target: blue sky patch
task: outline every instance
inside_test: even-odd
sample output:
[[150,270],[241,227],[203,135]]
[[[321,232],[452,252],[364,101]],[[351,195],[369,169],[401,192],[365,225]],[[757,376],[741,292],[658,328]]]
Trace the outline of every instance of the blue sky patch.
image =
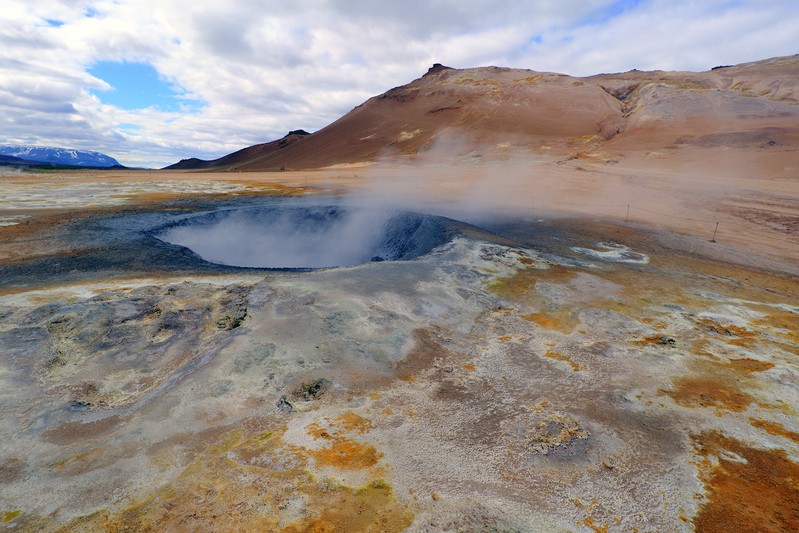
[[171,84],[150,65],[145,63],[121,62],[112,62],[107,61],[97,63],[88,69],[88,73],[107,82],[113,88],[106,91],[93,90],[103,103],[115,106],[126,110],[141,109],[153,106],[163,111],[175,112],[180,111],[191,111],[193,107],[198,107],[199,101],[183,99],[181,90]]
[[645,2],[645,0],[615,0],[608,5],[601,8],[590,16],[582,21],[580,25],[601,25],[617,17],[635,9]]
[[526,49],[530,47],[535,45],[539,45],[543,43],[543,35],[539,34],[536,35],[532,37],[531,37],[523,44],[523,48]]
[[142,126],[137,124],[127,123],[121,123],[116,125],[117,130],[127,135],[132,136],[139,136]]

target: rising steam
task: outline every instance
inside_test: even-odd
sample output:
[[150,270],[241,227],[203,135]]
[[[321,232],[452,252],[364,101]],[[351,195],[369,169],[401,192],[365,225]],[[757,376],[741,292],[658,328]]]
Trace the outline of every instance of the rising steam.
[[444,240],[443,223],[436,217],[373,207],[305,206],[295,207],[248,208],[200,215],[165,229],[156,236],[163,241],[188,248],[206,261],[232,266],[268,268],[318,268],[356,265],[371,261],[406,259],[424,254]]

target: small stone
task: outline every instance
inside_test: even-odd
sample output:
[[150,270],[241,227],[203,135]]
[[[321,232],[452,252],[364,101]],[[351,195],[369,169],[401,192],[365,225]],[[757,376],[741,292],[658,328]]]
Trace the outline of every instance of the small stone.
[[290,403],[285,395],[281,396],[276,405],[278,412],[287,413],[291,413],[294,409],[292,404]]
[[331,382],[324,378],[321,378],[309,383],[303,383],[297,391],[297,395],[307,401],[309,401],[317,399],[324,394],[331,385]]

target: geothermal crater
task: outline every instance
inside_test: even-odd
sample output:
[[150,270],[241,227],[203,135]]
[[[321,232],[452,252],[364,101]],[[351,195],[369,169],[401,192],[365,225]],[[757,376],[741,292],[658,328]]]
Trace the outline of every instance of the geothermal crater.
[[309,205],[303,206],[263,206],[218,210],[189,217],[161,229],[154,235],[164,242],[188,248],[206,261],[229,266],[286,269],[308,269],[357,265],[371,261],[406,260],[423,255],[447,240],[446,219],[431,215],[358,206]]

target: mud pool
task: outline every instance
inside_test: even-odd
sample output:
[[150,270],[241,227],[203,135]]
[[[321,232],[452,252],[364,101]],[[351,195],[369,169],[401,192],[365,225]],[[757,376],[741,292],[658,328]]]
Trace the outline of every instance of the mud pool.
[[0,278],[4,281],[2,289],[27,288],[33,283],[45,284],[108,277],[126,277],[144,275],[245,272],[256,268],[300,270],[353,265],[369,261],[406,260],[423,255],[461,231],[470,230],[467,224],[444,217],[396,209],[357,207],[333,198],[295,199],[258,197],[232,200],[171,202],[163,209],[118,209],[87,216],[61,218],[54,216],[36,236],[34,246],[23,246],[15,260],[0,262]]
[[[235,529],[289,531],[321,529],[348,531],[542,530],[623,531],[724,530],[731,522],[779,531],[799,524],[799,505],[793,485],[799,457],[798,280],[712,261],[664,245],[654,234],[599,222],[502,219],[471,225],[450,218],[410,213],[356,213],[339,204],[299,199],[224,199],[172,202],[146,208],[100,210],[77,217],[34,218],[26,228],[0,236],[8,250],[26,249],[0,262],[0,519],[4,527],[28,531],[131,529],[147,531]],[[222,259],[191,245],[183,230],[211,233],[222,227],[248,237],[277,220],[315,221],[304,233],[331,236],[359,216],[357,238],[358,252],[309,264],[309,255],[270,271],[271,263],[228,259],[238,251],[221,248]],[[741,486],[740,479],[755,480],[757,491]]]
[[206,261],[232,266],[270,268],[292,268],[297,269],[351,266],[371,261],[398,260],[412,259],[428,252],[446,240],[446,221],[440,217],[384,208],[315,204],[316,205],[254,207],[213,211],[209,213],[183,219],[178,223],[170,225],[155,235],[161,240],[190,249]]

